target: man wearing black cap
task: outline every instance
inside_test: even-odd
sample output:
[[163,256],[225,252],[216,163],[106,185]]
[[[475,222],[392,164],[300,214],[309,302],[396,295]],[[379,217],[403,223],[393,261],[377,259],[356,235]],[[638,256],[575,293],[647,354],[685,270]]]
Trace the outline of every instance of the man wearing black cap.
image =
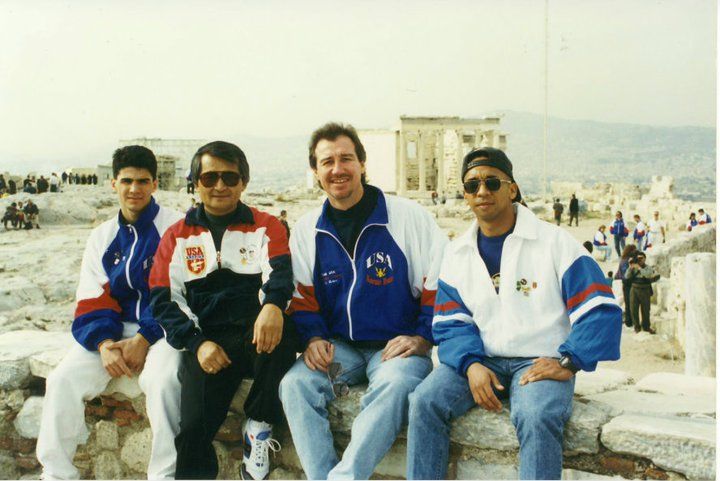
[[499,399],[510,397],[511,419],[516,429],[520,448],[519,476],[523,479],[561,479],[563,428],[571,413],[575,373],[580,370],[593,371],[600,360],[618,360],[622,315],[598,265],[575,239],[565,231],[539,219],[520,203],[520,192],[513,176],[512,164],[502,150],[487,147],[470,151],[463,160],[462,177],[466,201],[477,218],[467,232],[455,240],[445,249],[438,285],[432,331],[441,364],[410,395],[407,479],[444,479],[448,465],[450,422],[477,404],[486,410],[500,412],[505,408]]

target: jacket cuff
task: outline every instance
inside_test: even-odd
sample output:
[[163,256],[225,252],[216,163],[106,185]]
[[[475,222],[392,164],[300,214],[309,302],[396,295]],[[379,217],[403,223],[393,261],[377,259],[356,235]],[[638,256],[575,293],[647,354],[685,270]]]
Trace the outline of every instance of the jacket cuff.
[[207,340],[208,340],[200,330],[196,329],[190,338],[186,343],[187,349],[196,354],[201,344]]
[[263,306],[267,304],[272,304],[278,307],[282,311],[284,312],[288,306],[289,298],[281,293],[275,292],[267,292],[263,302]]
[[460,374],[467,379],[467,369],[474,363],[482,361],[482,356],[472,354],[465,357],[462,361],[460,365],[460,370],[459,374]]
[[159,339],[163,337],[163,335],[158,335],[156,331],[152,329],[145,327],[141,327],[137,332],[145,338],[150,345],[155,344]]

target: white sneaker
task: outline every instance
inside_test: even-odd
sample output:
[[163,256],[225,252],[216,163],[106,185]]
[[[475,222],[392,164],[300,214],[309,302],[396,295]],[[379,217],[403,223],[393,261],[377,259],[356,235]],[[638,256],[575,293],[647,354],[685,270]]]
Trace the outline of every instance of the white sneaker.
[[269,451],[278,452],[281,448],[280,443],[271,437],[272,433],[272,425],[248,419],[243,428],[244,449],[243,450],[243,461],[241,469],[241,476],[243,480],[260,480],[267,479],[269,474],[270,468]]

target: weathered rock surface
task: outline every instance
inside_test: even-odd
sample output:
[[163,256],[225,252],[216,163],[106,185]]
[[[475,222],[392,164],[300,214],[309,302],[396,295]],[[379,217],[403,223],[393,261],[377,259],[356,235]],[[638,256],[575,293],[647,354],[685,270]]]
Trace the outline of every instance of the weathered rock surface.
[[46,299],[41,289],[26,277],[19,275],[5,277],[0,288],[0,311],[8,311],[16,309],[29,304],[33,304],[44,303]]
[[141,431],[131,434],[125,441],[120,453],[121,459],[128,467],[134,471],[142,473],[146,472],[149,461],[152,438],[151,430],[149,427]]
[[687,256],[685,264],[685,297],[686,303],[685,322],[685,375],[715,376],[716,324],[716,256],[712,253],[695,253]]
[[655,392],[666,394],[681,394],[685,396],[694,396],[706,398],[715,399],[716,389],[716,378],[707,376],[694,376],[675,373],[665,373],[661,372],[651,374],[643,378],[635,384],[634,388],[639,391]]
[[628,384],[633,380],[628,373],[613,369],[603,368],[599,368],[595,371],[591,372],[586,372],[582,371],[577,373],[575,384],[575,395],[585,396],[599,393],[615,389]]
[[685,474],[691,479],[714,479],[716,474],[715,457],[715,420],[638,415],[619,415],[603,427],[601,438],[603,444],[613,451],[651,459],[657,466]]
[[37,438],[39,431],[42,413],[43,397],[37,396],[30,396],[25,402],[22,408],[14,421],[15,428],[22,437],[29,438]]
[[650,392],[643,392],[630,388],[621,390],[611,391],[591,396],[587,399],[609,405],[620,413],[646,413],[669,414],[714,414],[716,409],[714,398],[706,397],[687,396],[680,394],[666,394]]
[[38,353],[63,348],[67,343],[69,333],[60,336],[55,333],[50,333],[38,331],[13,331],[0,335],[0,363],[4,367],[0,371],[0,389],[12,389],[21,387],[29,381],[31,375],[29,357]]

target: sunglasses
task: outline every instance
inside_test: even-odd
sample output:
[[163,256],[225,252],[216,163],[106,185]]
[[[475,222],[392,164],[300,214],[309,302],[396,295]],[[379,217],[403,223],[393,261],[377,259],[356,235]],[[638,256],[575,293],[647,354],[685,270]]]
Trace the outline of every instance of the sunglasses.
[[341,397],[346,396],[349,392],[349,387],[347,383],[337,380],[343,371],[342,364],[338,362],[331,362],[328,366],[327,374],[329,379],[332,384],[333,394],[334,392],[335,397]]
[[466,193],[470,194],[474,194],[478,191],[481,184],[484,183],[486,187],[489,191],[494,192],[498,191],[503,183],[513,184],[512,181],[491,177],[492,178],[480,179],[471,179],[463,182],[463,186]]
[[211,171],[202,173],[199,177],[200,183],[206,188],[211,188],[215,186],[220,178],[222,178],[224,184],[229,187],[236,187],[240,181],[240,174],[237,172],[228,171],[218,172]]

